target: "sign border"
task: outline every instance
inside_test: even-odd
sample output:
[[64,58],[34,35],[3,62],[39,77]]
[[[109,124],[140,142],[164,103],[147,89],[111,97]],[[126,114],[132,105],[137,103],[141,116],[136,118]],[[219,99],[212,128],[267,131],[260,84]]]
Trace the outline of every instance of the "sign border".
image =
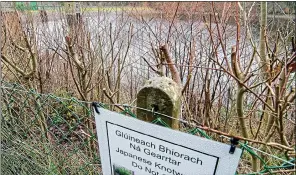
[[121,127],[125,129],[130,130],[137,133],[156,139],[169,143],[173,145],[179,146],[190,150],[193,151],[209,156],[214,157],[216,158],[215,169],[214,168],[214,173],[213,175],[217,174],[216,173],[217,167],[219,163],[219,159],[221,159],[217,156],[215,156],[210,154],[195,150],[196,149],[189,148],[185,146],[179,144],[173,143],[169,141],[153,136],[138,131],[125,127],[118,124],[113,123],[109,121],[105,121],[106,126],[106,130],[108,143],[108,148],[110,159],[110,163],[111,173],[115,173],[114,172],[112,165],[111,154],[110,150],[109,135],[108,128],[108,124],[115,125]]

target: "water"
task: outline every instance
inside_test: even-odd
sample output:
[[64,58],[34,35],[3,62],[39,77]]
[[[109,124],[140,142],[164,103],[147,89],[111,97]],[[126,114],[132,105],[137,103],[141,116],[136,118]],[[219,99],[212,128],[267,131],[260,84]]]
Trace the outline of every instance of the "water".
[[[172,57],[176,62],[184,83],[186,82],[188,71],[190,49],[190,45],[194,37],[195,51],[195,57],[193,66],[219,68],[213,61],[208,62],[210,59],[217,60],[224,66],[226,66],[225,61],[222,63],[224,56],[221,45],[219,45],[219,37],[216,29],[216,25],[212,23],[212,36],[209,32],[204,23],[200,21],[179,20],[175,20],[172,26],[171,21],[158,17],[145,17],[144,20],[138,17],[133,17],[127,13],[117,12],[83,13],[82,19],[85,29],[85,36],[89,31],[90,41],[90,45],[88,48],[85,42],[77,48],[83,49],[85,64],[93,69],[100,66],[106,71],[112,67],[111,71],[113,84],[116,80],[117,71],[118,63],[123,68],[122,73],[121,82],[125,85],[129,86],[131,79],[137,80],[141,84],[150,77],[156,76],[156,73],[149,69],[147,64],[143,58],[144,58],[156,69],[157,62],[152,51],[152,46],[156,49],[167,41],[169,36],[170,53]],[[68,35],[69,29],[65,15],[58,13],[48,13],[49,21],[43,24],[37,15],[34,16],[34,31],[35,29],[37,47],[40,55],[50,52],[58,51],[59,59],[55,64],[59,64],[64,61],[67,51],[64,38]],[[222,40],[225,44],[228,61],[230,62],[231,47],[236,44],[236,26],[229,25],[223,29],[220,23],[221,34],[225,30]],[[208,69],[194,68],[193,75],[198,71],[196,82],[204,82],[204,77]],[[214,83],[217,79],[218,71],[209,70],[209,76]],[[230,78],[227,74],[224,72],[221,78],[225,83]],[[201,90],[202,83],[194,88],[197,90]],[[213,54],[213,48],[216,48],[217,54]],[[82,34],[82,30],[78,30],[78,35]],[[129,71],[134,70],[133,76]],[[132,34],[132,38],[129,42],[130,34]],[[121,60],[120,64],[117,59]]]

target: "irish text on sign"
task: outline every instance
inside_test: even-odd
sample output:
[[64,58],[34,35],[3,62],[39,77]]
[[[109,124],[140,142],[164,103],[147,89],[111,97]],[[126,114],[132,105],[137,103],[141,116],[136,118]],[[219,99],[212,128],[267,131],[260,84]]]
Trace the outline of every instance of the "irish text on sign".
[[224,144],[184,133],[148,123],[100,108],[100,114],[96,114],[96,123],[103,169],[103,174],[122,175],[142,175],[146,174],[159,175],[213,175],[234,174],[241,154],[241,150],[237,148],[234,154],[229,154],[230,145]]

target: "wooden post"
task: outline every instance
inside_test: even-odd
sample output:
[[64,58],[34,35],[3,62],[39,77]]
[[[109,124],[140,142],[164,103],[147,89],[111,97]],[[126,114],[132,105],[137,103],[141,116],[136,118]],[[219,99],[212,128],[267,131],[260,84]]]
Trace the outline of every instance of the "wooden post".
[[[174,118],[179,119],[180,112],[181,106],[181,88],[172,79],[165,77],[154,77],[146,82],[137,95],[137,107],[148,109],[160,113],[170,116]],[[153,117],[153,113],[149,111],[145,111],[137,108],[137,117],[142,120],[150,122],[156,119],[155,114]],[[179,129],[179,121],[174,119],[159,115],[163,121],[174,129]]]

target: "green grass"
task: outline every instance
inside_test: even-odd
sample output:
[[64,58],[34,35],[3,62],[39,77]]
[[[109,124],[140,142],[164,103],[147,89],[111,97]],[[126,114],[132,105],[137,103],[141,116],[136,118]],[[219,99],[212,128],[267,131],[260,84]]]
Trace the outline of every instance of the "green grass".
[[[148,7],[135,7],[129,6],[117,7],[114,6],[110,7],[83,7],[81,8],[81,12],[113,12],[130,11],[153,11],[153,9]],[[44,9],[48,12],[54,12],[60,9],[58,7],[54,7],[52,8],[46,8]],[[41,8],[40,6],[38,10],[22,10],[25,12],[38,13],[40,9],[41,10],[42,10],[42,6]],[[62,7],[61,9],[64,11],[64,10]]]

